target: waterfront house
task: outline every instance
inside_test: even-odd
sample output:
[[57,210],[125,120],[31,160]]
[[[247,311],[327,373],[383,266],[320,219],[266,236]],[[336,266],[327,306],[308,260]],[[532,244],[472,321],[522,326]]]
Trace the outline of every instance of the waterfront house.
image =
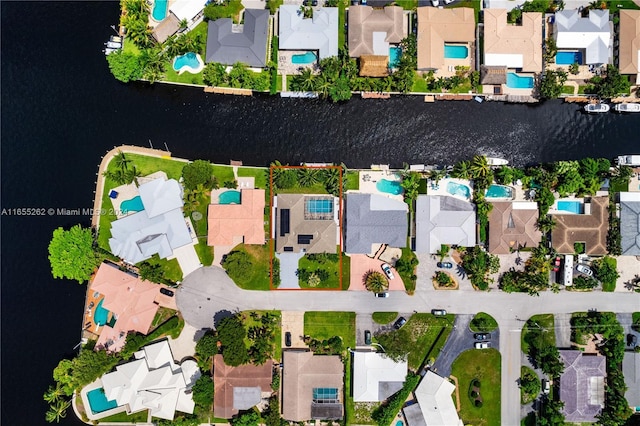
[[230,17],[208,22],[208,30],[206,52],[206,63],[215,62],[230,65],[240,62],[254,68],[264,68],[267,63],[267,51],[269,27],[269,11],[264,9],[244,9],[244,24],[234,24]]
[[344,367],[339,356],[335,355],[316,355],[308,351],[294,351],[288,350],[283,352],[282,373],[282,416],[286,421],[301,422],[312,420],[338,420],[343,418],[343,392],[344,386],[343,375]]
[[353,398],[354,402],[379,402],[384,401],[397,392],[402,389],[407,373],[407,360],[397,362],[389,358],[383,353],[357,351],[353,353]]
[[369,254],[374,251],[373,245],[386,244],[392,247],[399,248],[406,247],[408,226],[408,205],[402,201],[394,199],[379,194],[347,193],[345,200],[345,223],[344,227],[345,243],[345,252],[352,254]]
[[[555,13],[553,34],[559,54],[564,51],[574,53],[571,60],[576,62],[580,65],[597,65],[608,64],[612,62],[613,33],[608,10],[589,10],[588,16],[583,18],[579,10],[563,10]],[[561,65],[572,65],[570,63],[559,62],[556,54],[556,64]]]
[[493,208],[489,214],[489,252],[493,254],[508,254],[521,248],[530,248],[537,247],[543,234],[537,229],[538,211],[537,203],[533,202],[496,202],[492,203]]
[[455,406],[452,397],[455,387],[449,380],[438,375],[431,371],[427,372],[414,392],[417,403],[408,405],[402,410],[409,426],[462,426],[463,422],[459,417]]
[[166,258],[172,255],[174,250],[192,243],[192,239],[182,211],[183,202],[181,185],[174,179],[166,180],[161,177],[139,186],[138,190],[144,209],[138,212],[123,217],[111,223],[111,237],[109,241],[111,252],[128,263],[135,264],[148,259],[156,254],[161,258]]
[[640,407],[640,353],[631,352],[625,351],[622,363],[622,369],[627,389],[624,396],[631,408],[637,410],[637,407]]
[[522,14],[522,22],[518,26],[507,23],[507,9],[485,9],[483,13],[484,19],[484,65],[505,67],[516,71],[536,73],[541,72],[543,67],[542,54],[542,14],[537,12],[526,12]]
[[312,18],[305,18],[299,5],[282,5],[279,9],[279,50],[286,50],[311,51],[317,52],[317,58],[322,59],[338,55],[338,33],[339,9],[334,7],[322,7],[314,9]]
[[272,378],[273,362],[269,360],[261,365],[246,364],[235,367],[226,365],[221,354],[214,355],[213,380],[215,385],[214,412],[215,417],[229,419],[240,411],[248,410],[257,405],[262,401],[268,399],[272,392],[271,386]]
[[417,8],[418,27],[417,32],[417,67],[419,71],[427,71],[432,70],[437,71],[437,75],[453,74],[455,65],[473,66],[471,57],[475,43],[475,17],[473,9],[463,7],[442,9],[428,6]]
[[622,192],[620,195],[620,227],[622,255],[636,256],[640,256],[640,192]]
[[206,4],[206,0],[173,0],[170,4],[168,12],[166,16],[152,31],[152,36],[160,43],[164,43],[168,37],[175,34],[181,27],[180,23],[184,20],[189,28],[193,24],[202,16],[204,8]]
[[618,67],[621,74],[636,75],[636,84],[640,83],[640,10],[619,9],[619,39],[618,48]]
[[209,204],[208,209],[208,246],[233,246],[241,243],[262,245],[265,241],[264,221],[265,193],[264,189],[241,189],[240,194],[240,204]]
[[606,357],[592,354],[586,354],[578,350],[560,350],[560,358],[564,365],[564,371],[559,379],[560,399],[564,404],[562,411],[567,422],[596,422],[596,417],[604,406],[605,399]]
[[551,239],[553,247],[559,254],[571,254],[575,253],[574,243],[585,243],[585,252],[589,255],[607,255],[606,240],[609,225],[608,216],[608,197],[604,196],[600,196],[585,200],[584,205],[584,214],[558,214],[550,211],[556,223],[551,235]]
[[363,55],[373,55],[389,57],[391,46],[399,44],[407,35],[407,28],[406,19],[402,7],[396,6],[387,6],[382,9],[375,9],[370,6],[358,5],[349,6],[348,21],[348,35],[349,55],[357,59]]
[[416,202],[416,253],[436,253],[444,245],[455,245],[463,247],[473,247],[476,243],[476,217],[475,206],[471,203],[451,196],[431,195],[419,195]]

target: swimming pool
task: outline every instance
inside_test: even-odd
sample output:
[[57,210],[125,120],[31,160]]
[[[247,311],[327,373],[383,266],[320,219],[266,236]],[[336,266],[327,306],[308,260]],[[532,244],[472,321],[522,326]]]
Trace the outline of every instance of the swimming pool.
[[304,54],[296,54],[292,55],[291,63],[299,65],[309,64],[313,63],[317,58],[314,52],[309,51]]
[[399,181],[392,181],[384,179],[380,179],[376,184],[376,189],[381,192],[395,195],[399,195],[403,193],[403,190]]
[[444,44],[444,57],[448,59],[466,59],[468,56],[468,50],[467,46],[462,45],[458,45]]
[[125,214],[131,212],[138,212],[144,210],[144,206],[140,196],[137,196],[131,199],[123,201],[120,206],[121,213]]
[[167,15],[168,0],[155,0],[153,5],[152,14],[152,18],[156,21],[161,21],[165,19]]
[[471,194],[471,191],[469,187],[465,185],[454,182],[449,182],[447,183],[447,187],[446,189],[449,194],[469,198]]
[[558,51],[556,55],[556,65],[570,65],[575,63],[582,64],[582,52],[578,51]]
[[399,47],[390,47],[389,50],[389,67],[392,68],[397,68],[399,65],[400,60],[402,52],[402,49]]
[[240,191],[233,190],[229,190],[224,192],[219,195],[219,204],[240,204],[241,200],[241,195]]
[[90,408],[93,414],[97,414],[117,407],[118,406],[116,401],[107,399],[103,388],[98,388],[87,392],[87,398],[89,402]]
[[102,306],[104,299],[102,299],[98,304],[95,309],[94,316],[93,318],[96,325],[101,326],[107,324],[108,316],[110,311],[102,307]]
[[173,69],[180,74],[185,71],[194,74],[201,72],[204,67],[202,60],[199,55],[193,52],[189,52],[183,55],[175,57],[173,64]]
[[330,199],[307,199],[305,205],[308,213],[333,213],[333,201]]
[[582,214],[583,212],[583,205],[581,202],[577,201],[558,201],[557,204],[557,210],[561,211],[565,211],[576,214]]
[[496,185],[494,184],[489,187],[485,194],[485,198],[509,198],[509,199],[513,198],[513,191],[510,187],[502,185]]
[[506,74],[506,86],[510,88],[525,89],[529,89],[534,87],[534,78],[530,76],[522,76],[512,72]]

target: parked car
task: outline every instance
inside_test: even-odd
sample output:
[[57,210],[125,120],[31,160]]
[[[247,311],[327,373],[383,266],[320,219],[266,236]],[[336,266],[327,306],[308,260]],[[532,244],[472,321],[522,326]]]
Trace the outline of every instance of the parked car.
[[446,310],[440,309],[432,309],[431,311],[432,315],[437,316],[443,316],[447,315],[447,314]]
[[394,322],[393,326],[396,330],[400,329],[403,325],[405,325],[407,321],[406,318],[402,317],[400,317]]
[[474,346],[476,350],[477,349],[486,349],[490,347],[490,343],[488,342],[475,342]]
[[438,7],[439,5],[439,0],[431,0],[431,2],[434,7]]
[[558,272],[560,268],[561,262],[561,258],[558,256],[557,256],[554,261],[553,270],[554,272]]
[[159,291],[160,291],[160,293],[170,297],[172,297],[174,296],[174,292],[168,289],[161,287]]
[[378,293],[374,293],[374,296],[377,298],[385,298],[389,297],[389,293],[387,292],[382,292]]
[[548,379],[544,378],[543,380],[542,378],[542,390],[544,394],[549,394],[550,390],[550,382]]
[[579,272],[588,276],[593,276],[593,271],[586,265],[582,264],[578,264],[575,269]]
[[633,334],[629,333],[627,336],[627,345],[633,348],[635,348],[637,344],[637,336]]
[[450,269],[454,266],[453,265],[451,262],[438,262],[437,265],[437,267],[446,269]]
[[389,279],[391,280],[395,278],[395,277],[392,270],[390,265],[386,263],[383,263],[381,266],[382,269],[388,278]]
[[291,334],[290,332],[286,332],[285,335],[285,345],[288,347],[290,347],[292,343],[291,340]]
[[491,334],[489,333],[476,333],[475,332],[474,337],[476,340],[487,340],[491,338]]
[[455,0],[444,0],[445,5],[446,4],[449,4],[453,2]]
[[316,0],[312,0],[312,5],[313,7],[318,6],[318,1]]
[[371,333],[369,330],[365,330],[364,335],[364,340],[366,345],[371,345],[372,342],[371,337]]

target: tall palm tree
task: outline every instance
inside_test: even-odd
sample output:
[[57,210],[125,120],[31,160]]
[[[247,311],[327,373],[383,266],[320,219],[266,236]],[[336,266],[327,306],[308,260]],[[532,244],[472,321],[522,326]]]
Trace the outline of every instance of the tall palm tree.
[[310,187],[319,182],[318,175],[318,170],[316,169],[306,167],[304,168],[298,169],[298,182],[300,186],[305,187]]
[[70,406],[71,402],[70,400],[58,400],[51,405],[45,415],[45,420],[50,423],[54,422],[58,423],[62,418],[66,417],[66,409]]
[[468,161],[460,161],[454,165],[451,175],[452,176],[456,178],[463,179],[469,179],[471,175],[470,174],[470,162]]
[[329,91],[333,86],[333,85],[330,81],[324,74],[321,74],[316,78],[315,83],[315,91],[317,91],[324,98],[328,97]]
[[43,396],[43,398],[46,402],[51,403],[55,402],[56,401],[61,398],[64,394],[63,390],[59,384],[56,384],[56,386],[49,386],[49,387]]
[[364,277],[364,285],[367,290],[375,293],[379,293],[388,290],[389,284],[385,276],[381,273],[373,270],[369,270]]
[[481,178],[486,178],[490,174],[491,170],[487,162],[487,158],[483,155],[475,155],[471,163],[470,171],[474,179]]
[[315,88],[315,76],[310,68],[305,68],[301,73],[299,78],[299,82],[301,91],[313,91]]
[[432,170],[430,173],[429,177],[433,180],[434,180],[436,184],[442,179],[445,177],[446,173],[444,170]]
[[113,160],[115,164],[119,170],[125,171],[127,170],[129,165],[132,161],[121,151],[119,150],[117,154],[113,157]]

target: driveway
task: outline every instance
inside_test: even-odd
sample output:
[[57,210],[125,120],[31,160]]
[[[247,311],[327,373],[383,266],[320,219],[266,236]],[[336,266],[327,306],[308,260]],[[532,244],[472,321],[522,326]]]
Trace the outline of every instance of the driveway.
[[[350,280],[349,291],[367,291],[364,285],[364,281],[363,277],[371,270],[379,272],[384,275],[381,266],[384,262],[377,259],[373,259],[366,255],[360,254],[354,254],[350,256],[351,260],[350,273]],[[388,279],[390,291],[404,291],[405,289],[403,282],[398,272],[392,267],[394,278],[392,279]]]
[[424,284],[423,290],[428,291],[451,291],[449,290],[435,290],[432,282],[432,278],[435,274],[436,271],[446,272],[452,275],[459,284],[459,290],[475,291],[464,270],[459,264],[454,257],[447,256],[443,260],[443,262],[450,262],[454,265],[452,269],[437,268],[437,263],[440,261],[439,256],[428,254],[417,254],[419,262],[417,270],[417,276],[421,278],[417,285]]
[[281,317],[282,337],[281,346],[283,349],[287,348],[285,340],[285,332],[291,332],[291,344],[290,348],[307,348],[307,346],[304,342],[304,312],[296,311],[281,311]]
[[626,346],[627,340],[627,335],[632,334],[636,336],[639,343],[640,341],[640,333],[632,329],[631,326],[633,324],[632,313],[616,313],[616,318],[623,328],[624,332],[625,346],[627,349],[631,349]]
[[[193,243],[192,244],[186,245],[173,250],[173,255],[177,260],[183,273],[183,277],[187,276],[194,271],[202,267],[202,265],[195,249]],[[197,244],[197,239],[194,243]]]
[[299,281],[296,272],[299,265],[299,261],[304,255],[304,253],[275,253],[280,262],[280,282],[279,289],[299,289]]
[[364,339],[364,331],[369,330],[373,336],[393,330],[392,324],[398,317],[403,316],[408,319],[411,314],[398,314],[389,324],[379,324],[372,319],[372,315],[369,313],[358,313],[356,316],[356,346],[365,346]]
[[571,326],[570,321],[571,317],[571,313],[560,313],[554,315],[555,334],[556,346],[559,348],[567,348],[567,349],[571,347]]
[[640,260],[634,256],[617,256],[617,269],[620,276],[616,282],[616,292],[630,292],[629,285],[636,276],[640,275]]

